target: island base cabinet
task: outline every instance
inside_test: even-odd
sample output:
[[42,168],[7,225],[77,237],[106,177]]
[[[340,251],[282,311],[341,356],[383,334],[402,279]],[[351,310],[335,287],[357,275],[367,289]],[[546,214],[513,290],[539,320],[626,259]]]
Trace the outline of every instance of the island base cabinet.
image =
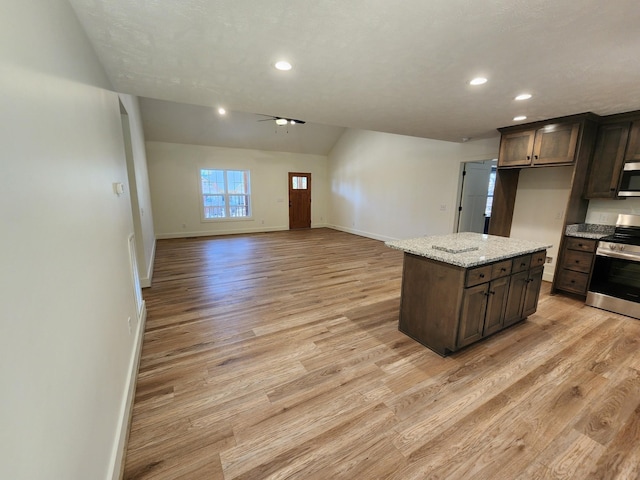
[[524,318],[528,317],[536,312],[541,288],[543,273],[543,267],[532,268],[530,272],[525,292],[522,314],[520,315]]
[[405,252],[404,260],[399,325],[399,330],[443,356],[476,342],[525,318],[536,311],[542,279],[543,263],[547,251],[543,251],[473,268],[464,268]]
[[399,330],[419,342],[443,356],[456,350],[456,337],[458,330],[458,322],[459,310],[464,288],[464,269],[405,252],[404,258],[399,325]]
[[464,293],[460,318],[460,325],[457,344],[458,347],[462,347],[480,340],[483,336],[484,326],[488,302],[488,292],[489,288],[487,284],[482,284],[477,286],[465,289]]
[[504,327],[504,314],[509,291],[510,277],[508,276],[491,281],[487,298],[487,309],[484,326],[483,336],[487,336],[500,330]]
[[512,275],[506,306],[504,320],[504,327],[509,326],[527,317],[535,312],[537,308],[543,273],[543,267],[539,266],[527,271],[520,272],[516,274]]

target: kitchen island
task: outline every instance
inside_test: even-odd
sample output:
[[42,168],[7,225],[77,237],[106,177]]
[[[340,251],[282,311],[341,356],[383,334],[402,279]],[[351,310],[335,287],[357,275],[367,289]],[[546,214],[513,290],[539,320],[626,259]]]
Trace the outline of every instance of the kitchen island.
[[423,237],[386,242],[387,246],[404,251],[399,330],[441,355],[445,356],[522,320],[536,311],[547,248],[552,246],[538,242],[465,232],[455,234]]

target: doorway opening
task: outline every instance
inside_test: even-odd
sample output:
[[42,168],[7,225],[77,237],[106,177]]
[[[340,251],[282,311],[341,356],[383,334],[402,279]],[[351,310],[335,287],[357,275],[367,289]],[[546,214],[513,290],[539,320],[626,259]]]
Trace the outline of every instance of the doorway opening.
[[303,173],[289,172],[288,176],[289,192],[289,229],[311,228],[311,173]]
[[467,162],[461,164],[461,173],[456,231],[463,232],[488,233],[488,229],[490,220],[497,167],[497,159],[491,160]]

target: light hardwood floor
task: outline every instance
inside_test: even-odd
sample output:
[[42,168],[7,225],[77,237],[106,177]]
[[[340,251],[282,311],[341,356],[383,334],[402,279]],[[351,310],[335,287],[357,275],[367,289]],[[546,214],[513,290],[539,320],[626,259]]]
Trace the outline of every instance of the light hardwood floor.
[[125,467],[125,479],[523,479],[639,479],[640,471],[640,321],[585,306],[579,301],[565,296],[551,296],[545,282],[537,312],[526,321],[445,359],[397,331],[403,255],[380,242],[324,228],[250,235],[158,241],[153,286],[144,291],[148,315]]

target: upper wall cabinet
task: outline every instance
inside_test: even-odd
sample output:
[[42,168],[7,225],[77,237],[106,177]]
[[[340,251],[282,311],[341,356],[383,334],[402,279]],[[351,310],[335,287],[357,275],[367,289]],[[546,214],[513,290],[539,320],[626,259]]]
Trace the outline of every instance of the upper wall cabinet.
[[574,162],[580,127],[580,123],[552,123],[536,129],[529,129],[502,133],[498,162],[498,167],[519,167],[561,165],[570,165]]
[[625,162],[635,162],[640,161],[640,119],[632,122],[627,148],[624,158]]
[[589,199],[602,198],[616,198],[620,178],[625,158],[625,151],[631,125],[630,121],[600,125],[598,132],[593,159],[591,165],[585,192],[585,198]]

